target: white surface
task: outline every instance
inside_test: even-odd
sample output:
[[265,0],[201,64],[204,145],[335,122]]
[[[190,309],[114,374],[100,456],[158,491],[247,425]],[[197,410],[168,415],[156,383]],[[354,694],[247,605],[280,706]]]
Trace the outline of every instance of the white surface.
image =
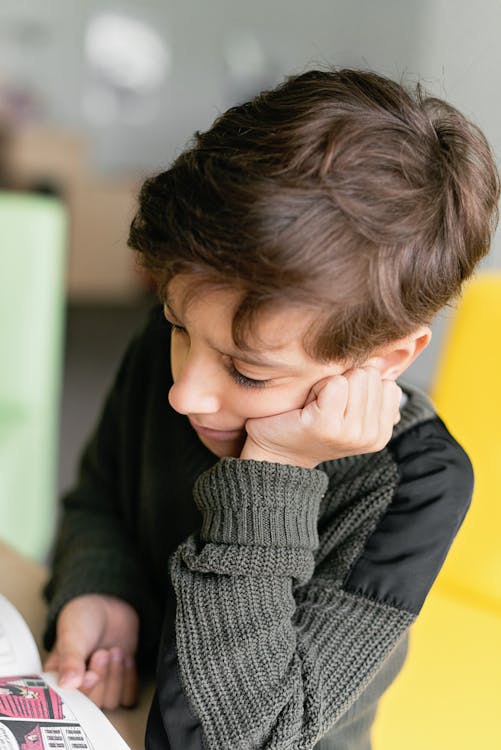
[[51,687],[56,690],[79,722],[92,745],[95,750],[129,750],[128,746],[118,733],[110,722],[98,708],[78,690],[69,690],[60,688],[57,684],[56,675],[52,673],[43,673],[42,676]]
[[39,673],[42,668],[39,654],[33,637],[25,621],[16,609],[4,596],[0,594],[0,677],[22,674]]

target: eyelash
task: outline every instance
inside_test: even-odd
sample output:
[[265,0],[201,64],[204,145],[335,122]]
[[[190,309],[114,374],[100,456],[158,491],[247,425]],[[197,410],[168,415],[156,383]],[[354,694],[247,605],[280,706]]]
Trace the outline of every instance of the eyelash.
[[[265,386],[271,381],[267,380],[259,380],[248,378],[238,371],[231,361],[228,370],[230,375],[235,382],[241,386],[249,388],[260,388]],[[187,332],[185,328],[171,322],[168,319],[167,322],[173,331],[183,333]]]

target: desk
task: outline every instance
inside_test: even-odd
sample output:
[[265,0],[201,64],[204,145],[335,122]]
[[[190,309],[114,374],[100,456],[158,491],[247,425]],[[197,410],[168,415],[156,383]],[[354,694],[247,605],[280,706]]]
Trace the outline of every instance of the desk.
[[[0,592],[12,602],[25,619],[33,634],[43,661],[46,655],[41,642],[45,619],[45,604],[41,595],[41,590],[48,573],[45,567],[21,555],[0,540]],[[104,712],[125,740],[132,750],[144,750],[144,734],[148,712],[153,692],[153,684],[142,689],[138,706],[133,709],[122,709],[108,710]]]

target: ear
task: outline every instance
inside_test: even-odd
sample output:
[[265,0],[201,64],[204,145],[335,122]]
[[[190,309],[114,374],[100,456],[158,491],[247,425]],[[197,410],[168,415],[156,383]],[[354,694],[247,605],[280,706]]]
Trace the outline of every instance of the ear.
[[364,364],[375,367],[380,371],[382,379],[392,380],[396,380],[412,363],[430,343],[432,336],[432,330],[427,326],[423,326],[409,336],[386,345],[375,352]]

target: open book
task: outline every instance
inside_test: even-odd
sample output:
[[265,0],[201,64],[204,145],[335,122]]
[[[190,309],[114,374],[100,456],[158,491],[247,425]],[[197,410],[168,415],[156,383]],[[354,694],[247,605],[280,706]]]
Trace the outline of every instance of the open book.
[[127,745],[99,708],[80,691],[63,689],[57,686],[56,674],[43,673],[39,654],[32,635],[26,623],[14,606],[0,594],[0,750],[129,750]]

